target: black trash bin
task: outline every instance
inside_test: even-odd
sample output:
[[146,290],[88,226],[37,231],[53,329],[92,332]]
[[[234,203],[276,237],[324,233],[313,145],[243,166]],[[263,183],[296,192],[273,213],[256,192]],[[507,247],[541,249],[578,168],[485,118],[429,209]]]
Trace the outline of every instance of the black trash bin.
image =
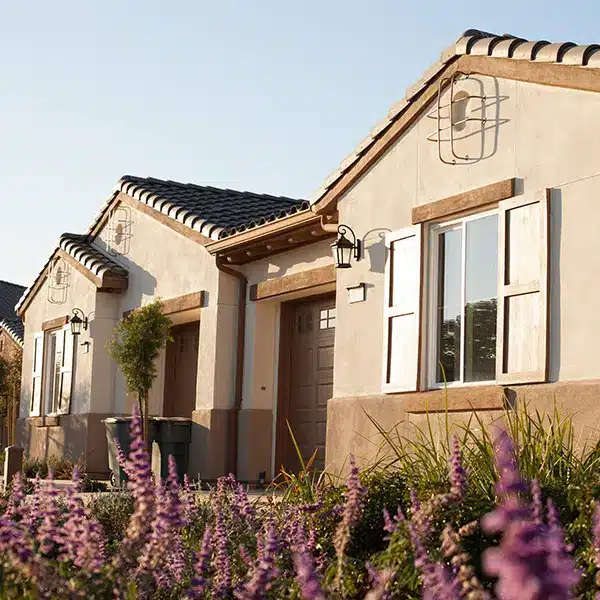
[[[129,457],[130,447],[130,425],[132,417],[122,416],[110,417],[102,421],[105,425],[107,439],[108,453],[108,458],[110,473],[110,482],[113,487],[124,487],[127,480],[127,476],[120,465],[118,460],[115,439],[117,440],[126,457]],[[154,417],[149,418],[150,439],[154,441],[157,435],[157,424]]]
[[180,417],[154,417],[153,420],[156,426],[154,441],[153,456],[153,470],[155,474],[160,476],[163,480],[167,478],[168,474],[168,466],[169,456],[172,455],[175,461],[180,482],[182,482],[189,465],[189,449],[191,438],[191,419]]

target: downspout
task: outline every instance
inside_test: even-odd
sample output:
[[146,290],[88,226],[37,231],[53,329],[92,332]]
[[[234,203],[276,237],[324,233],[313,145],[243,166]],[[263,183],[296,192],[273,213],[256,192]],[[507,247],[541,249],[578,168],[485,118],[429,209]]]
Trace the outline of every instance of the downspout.
[[216,266],[221,271],[239,280],[238,318],[237,344],[236,357],[235,390],[233,412],[233,419],[231,425],[232,438],[231,442],[232,450],[232,467],[231,472],[237,477],[238,447],[238,427],[239,413],[242,407],[243,389],[245,329],[246,319],[246,305],[247,279],[244,274],[224,264],[223,259],[217,255],[216,260]]

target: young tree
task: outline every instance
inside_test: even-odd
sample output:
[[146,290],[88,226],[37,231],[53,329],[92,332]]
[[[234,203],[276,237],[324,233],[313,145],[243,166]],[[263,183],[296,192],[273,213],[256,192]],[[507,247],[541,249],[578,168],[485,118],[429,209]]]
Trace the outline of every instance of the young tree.
[[9,360],[0,359],[0,417],[5,419],[8,435],[8,445],[13,445],[16,441],[16,422],[19,412],[21,384],[22,352],[19,348]]
[[146,443],[150,447],[149,432],[148,405],[148,393],[157,374],[155,363],[160,351],[171,338],[170,334],[171,322],[163,313],[163,304],[159,299],[147,305],[135,310],[119,321],[115,329],[113,338],[108,344],[109,355],[113,358],[124,375],[127,392],[136,395],[143,424],[143,436]]

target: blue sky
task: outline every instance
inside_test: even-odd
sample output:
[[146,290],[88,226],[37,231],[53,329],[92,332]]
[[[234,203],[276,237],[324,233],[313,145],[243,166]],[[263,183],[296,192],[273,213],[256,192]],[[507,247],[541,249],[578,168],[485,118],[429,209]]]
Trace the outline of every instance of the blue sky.
[[600,42],[597,26],[600,10],[597,1],[564,3],[553,0],[486,2],[435,0],[408,3],[399,0],[283,2],[279,0],[153,1],[38,1],[0,3],[0,172],[2,184],[0,203],[0,278],[28,285],[43,265],[62,231],[83,232],[122,174],[149,176],[300,197],[308,197],[415,80],[463,30],[474,27],[498,33],[511,33],[532,39],[569,40],[581,43]]

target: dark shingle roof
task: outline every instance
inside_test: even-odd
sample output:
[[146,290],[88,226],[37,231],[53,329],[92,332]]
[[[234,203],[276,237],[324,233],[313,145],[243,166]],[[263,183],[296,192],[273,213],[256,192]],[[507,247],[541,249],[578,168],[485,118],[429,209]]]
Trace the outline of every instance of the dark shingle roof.
[[20,319],[15,312],[15,308],[20,298],[23,294],[26,288],[23,286],[4,281],[0,281],[0,326],[7,330],[15,340],[22,343],[23,339],[24,331],[23,325]]
[[309,201],[242,191],[168,181],[152,178],[143,178],[126,175],[117,184],[116,189],[142,202],[210,238],[217,240],[239,233],[299,212],[309,210]]

